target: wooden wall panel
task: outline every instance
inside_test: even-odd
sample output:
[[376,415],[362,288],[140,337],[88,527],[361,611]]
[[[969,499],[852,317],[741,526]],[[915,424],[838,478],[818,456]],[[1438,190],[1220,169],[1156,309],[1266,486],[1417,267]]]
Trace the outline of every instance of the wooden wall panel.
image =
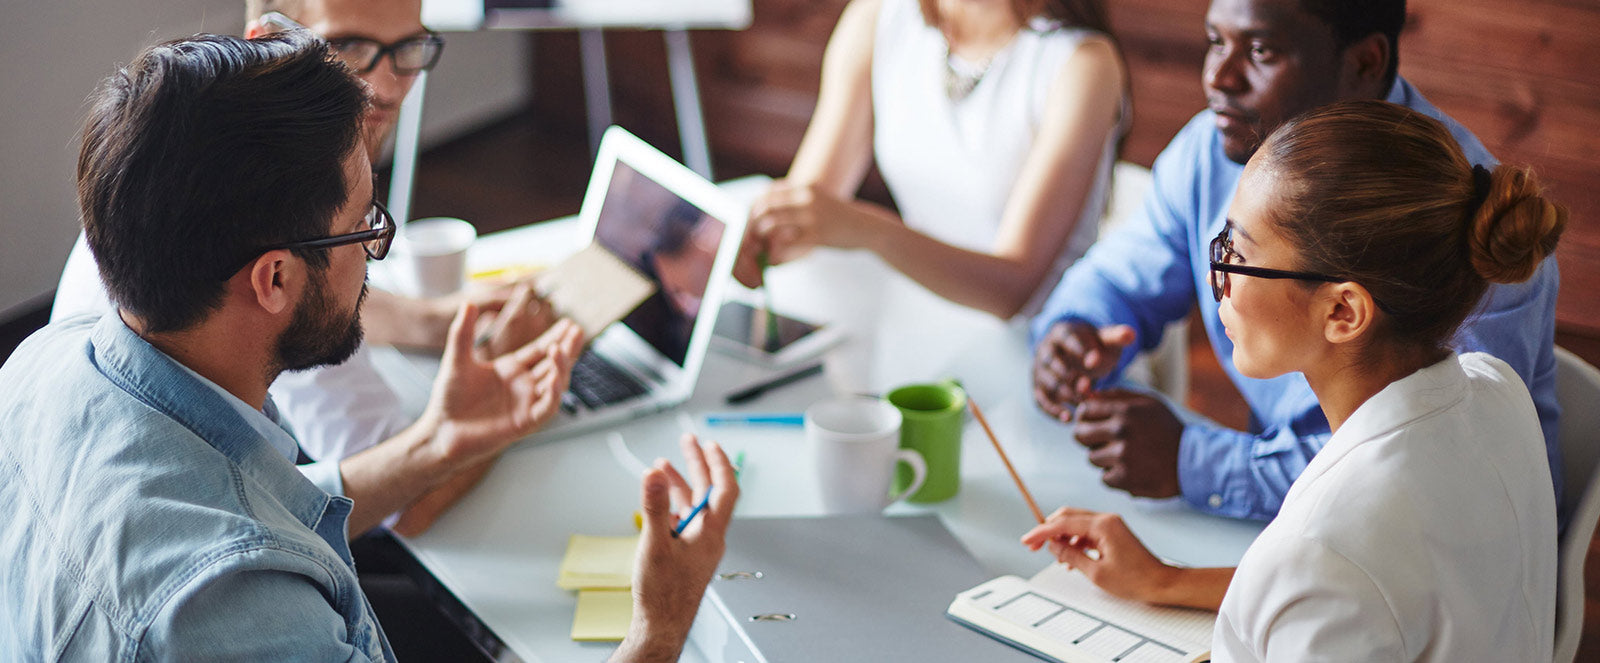
[[[1564,333],[1600,337],[1600,225],[1594,221],[1600,214],[1600,4],[1591,0],[1411,0],[1401,46],[1401,72],[1440,107],[1475,131],[1501,160],[1534,165],[1557,198],[1572,208],[1573,220],[1558,256],[1564,276],[1557,318]],[[799,143],[815,101],[823,49],[846,0],[755,0],[753,26],[742,32],[696,31],[694,42],[714,160],[722,177],[759,172],[781,176]],[[1111,0],[1108,4],[1130,68],[1135,105],[1133,129],[1124,146],[1123,158],[1148,166],[1168,141],[1204,105],[1199,76],[1204,50],[1205,0]],[[657,34],[620,32],[609,35],[617,121],[671,151],[677,148],[661,42]],[[577,76],[575,38],[549,34],[539,39],[535,109],[546,121],[582,131],[582,95]],[[886,198],[880,183],[865,192],[874,199]]]

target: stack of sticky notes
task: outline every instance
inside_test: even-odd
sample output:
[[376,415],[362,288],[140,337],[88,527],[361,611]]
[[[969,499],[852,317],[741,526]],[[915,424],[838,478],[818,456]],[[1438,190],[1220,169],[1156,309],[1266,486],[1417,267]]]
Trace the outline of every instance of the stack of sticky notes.
[[632,569],[638,545],[638,535],[609,537],[603,536],[572,535],[559,570],[558,587],[579,591],[571,635],[576,641],[621,641],[626,634],[631,618],[632,601],[631,596]]

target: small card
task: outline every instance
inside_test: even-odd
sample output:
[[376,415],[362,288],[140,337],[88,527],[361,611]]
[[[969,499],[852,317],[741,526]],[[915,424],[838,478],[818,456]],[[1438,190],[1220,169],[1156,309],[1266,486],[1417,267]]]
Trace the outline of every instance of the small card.
[[570,637],[575,641],[622,641],[626,635],[631,621],[633,603],[631,589],[588,589],[579,591]]
[[594,339],[608,326],[624,317],[656,291],[655,283],[595,241],[537,277],[536,281],[539,291],[562,315],[572,318],[582,329],[587,339]]

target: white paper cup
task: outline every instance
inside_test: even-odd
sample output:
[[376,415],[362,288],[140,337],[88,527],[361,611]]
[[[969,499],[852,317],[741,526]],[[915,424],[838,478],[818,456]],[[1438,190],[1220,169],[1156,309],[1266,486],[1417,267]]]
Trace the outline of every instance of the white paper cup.
[[400,228],[391,250],[391,258],[397,260],[395,276],[403,293],[417,297],[437,297],[454,293],[465,286],[467,251],[477,238],[476,228],[464,220],[445,217],[434,217],[411,221]]
[[[899,448],[902,414],[896,407],[880,399],[861,396],[849,396],[826,400],[815,404],[806,410],[804,420],[805,434],[816,472],[816,480],[824,511],[831,514],[874,513],[919,490],[926,477],[926,464],[919,453]],[[893,495],[889,492],[898,462],[904,462],[914,471],[913,481],[907,489]]]

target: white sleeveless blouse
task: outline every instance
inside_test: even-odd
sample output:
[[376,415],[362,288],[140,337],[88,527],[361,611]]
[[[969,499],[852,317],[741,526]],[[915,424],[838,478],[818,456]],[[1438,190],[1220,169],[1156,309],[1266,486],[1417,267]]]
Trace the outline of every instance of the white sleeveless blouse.
[[[1004,209],[1042,121],[1051,84],[1083,39],[1095,33],[1087,30],[1063,28],[1050,21],[1035,19],[995,56],[983,77],[964,100],[951,101],[944,90],[947,44],[941,31],[926,24],[916,0],[884,0],[877,22],[871,72],[875,160],[907,225],[942,242],[974,251],[991,251],[998,234]],[[1074,232],[1023,310],[1022,316],[1036,313],[1067,267],[1092,245],[1108,194],[1117,141],[1128,116],[1125,100],[1118,126],[1107,139],[1094,180]]]

